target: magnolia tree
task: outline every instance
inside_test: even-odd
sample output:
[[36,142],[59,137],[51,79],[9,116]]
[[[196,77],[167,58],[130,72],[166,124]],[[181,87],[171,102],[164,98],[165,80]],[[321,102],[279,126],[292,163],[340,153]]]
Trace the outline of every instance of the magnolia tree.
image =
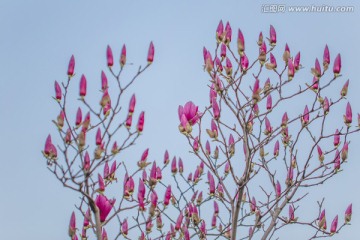
[[[278,49],[275,28],[271,25],[269,35],[265,40],[261,32],[254,47],[260,52],[253,57],[247,56],[244,36],[239,29],[235,51],[232,42],[232,30],[228,22],[224,28],[221,20],[216,31],[216,46],[212,53],[204,47],[204,69],[209,75],[209,104],[200,111],[197,105],[191,101],[178,108],[179,130],[190,146],[193,159],[186,162],[196,162],[198,166],[185,169],[181,158],[171,157],[166,150],[162,161],[148,161],[149,148],[135,159],[129,159],[132,146],[143,133],[145,118],[144,112],[135,112],[136,98],[132,94],[128,108],[121,105],[126,92],[154,60],[154,44],[150,44],[146,67],[140,67],[133,77],[127,81],[120,78],[126,67],[126,46],[121,49],[119,67],[114,65],[112,50],[109,45],[106,52],[108,71],[101,73],[101,87],[100,106],[91,104],[87,90],[87,81],[85,75],[74,75],[75,61],[73,55],[69,63],[67,80],[61,83],[55,82],[55,97],[60,113],[54,122],[58,130],[55,144],[48,135],[43,153],[47,160],[48,168],[63,185],[79,194],[80,199],[71,215],[68,232],[71,239],[225,239],[269,239],[277,237],[289,225],[300,225],[308,227],[311,239],[333,236],[351,221],[352,209],[351,203],[346,209],[338,209],[340,215],[326,216],[324,199],[319,200],[315,209],[306,209],[302,203],[310,190],[338,175],[343,169],[348,156],[349,136],[359,131],[358,124],[353,124],[351,105],[346,100],[349,82],[341,77],[341,58],[339,53],[332,60],[328,45],[324,50],[321,64],[317,58],[312,68],[300,64],[300,52],[293,54],[286,43],[283,51]],[[69,97],[69,90],[74,86],[80,85],[78,102]],[[333,122],[339,110],[344,112],[342,125],[334,126]],[[80,105],[75,116],[68,109],[74,102]],[[341,91],[334,91],[335,82],[343,82]],[[117,231],[108,234],[109,226]],[[307,214],[301,214],[300,210],[306,210]],[[138,119],[135,126],[133,118]],[[106,79],[111,75],[111,82]]]

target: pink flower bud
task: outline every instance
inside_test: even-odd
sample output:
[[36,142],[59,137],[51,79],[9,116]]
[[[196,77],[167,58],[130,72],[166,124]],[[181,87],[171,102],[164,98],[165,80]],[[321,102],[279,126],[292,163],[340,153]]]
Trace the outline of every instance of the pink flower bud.
[[258,116],[259,112],[259,109],[258,104],[254,104],[253,107],[253,111],[256,116]]
[[85,75],[82,75],[80,81],[80,92],[79,94],[81,98],[82,96],[82,98],[86,96],[87,84],[86,78]]
[[105,190],[105,186],[104,181],[101,175],[99,173],[98,176],[98,182],[99,186],[98,191],[99,193],[103,193]]
[[215,98],[213,98],[212,102],[213,116],[215,120],[219,120],[220,116],[220,109],[218,104]]
[[262,32],[260,32],[258,37],[258,41],[257,42],[258,46],[261,46],[263,42],[263,36]]
[[108,103],[104,106],[103,110],[103,114],[104,116],[108,116],[110,113],[111,107],[111,105],[112,104]]
[[133,113],[135,109],[136,101],[135,94],[133,94],[130,100],[128,114],[129,112],[129,115],[133,114]]
[[216,227],[217,223],[217,216],[215,215],[213,215],[211,223],[211,227],[214,229]]
[[335,172],[339,171],[341,163],[340,160],[340,155],[339,150],[336,150],[334,162],[334,170]]
[[272,127],[270,122],[266,116],[265,119],[265,132],[264,130],[265,135],[270,135],[272,132]]
[[75,61],[74,55],[72,55],[69,62],[67,74],[68,74],[69,78],[73,76],[74,75]]
[[301,118],[302,124],[304,128],[309,122],[309,111],[307,106],[306,104],[304,111],[304,112]]
[[134,181],[131,175],[130,177],[125,176],[125,179],[128,179],[125,181],[124,192],[124,197],[125,199],[129,199],[132,195],[134,191]]
[[346,108],[346,112],[344,116],[344,122],[349,128],[350,126],[350,125],[352,122],[352,111],[350,103],[348,101]]
[[220,21],[217,28],[216,33],[216,39],[218,43],[222,42],[223,41],[224,33],[224,28],[222,20],[220,20]]
[[184,165],[183,167],[183,162],[181,158],[180,157],[178,163],[179,173],[182,174],[183,173]]
[[90,158],[88,152],[86,151],[84,156],[83,169],[84,172],[87,173],[90,171],[90,165],[91,167],[90,162]]
[[89,111],[86,115],[82,124],[84,131],[88,131],[87,130],[90,124],[90,113]]
[[111,151],[111,153],[115,155],[116,154],[117,154],[120,150],[118,146],[116,140],[113,144]]
[[213,175],[209,172],[208,172],[209,188],[210,196],[214,196],[215,192],[215,183]]
[[109,94],[107,90],[104,90],[103,95],[100,101],[100,103],[101,107],[105,107],[106,105],[110,103],[111,105],[111,99]]
[[240,56],[243,56],[245,49],[245,42],[243,34],[239,28],[238,33],[237,45],[238,47],[238,52]]
[[300,64],[300,59],[301,57],[300,52],[298,52],[295,57],[294,60],[294,67],[296,71],[300,69],[301,65]]
[[153,43],[151,40],[150,45],[148,50],[148,54],[147,58],[148,64],[151,64],[153,62],[154,58],[154,52],[155,52]]
[[101,73],[101,87],[102,91],[106,91],[108,88],[108,81],[106,76],[103,70]]
[[231,41],[232,37],[232,30],[230,25],[229,22],[227,22],[225,28],[225,38],[224,43],[228,45]]
[[110,175],[109,173],[110,177],[110,180],[115,180],[116,178],[115,179],[115,174],[117,167],[116,159],[112,164],[110,170]]
[[107,161],[104,166],[104,170],[103,173],[104,171],[103,175],[106,180],[109,176],[110,174],[110,169]]
[[138,122],[137,125],[137,130],[140,134],[143,130],[144,126],[144,113],[145,115],[144,111],[142,111],[139,116]]
[[83,225],[84,229],[87,229],[89,226],[90,221],[91,217],[90,209],[88,209],[85,214]]
[[96,145],[98,146],[102,144],[102,141],[101,130],[99,127],[96,134]]
[[256,78],[253,88],[253,92],[252,97],[254,104],[255,104],[261,100],[260,93],[261,92],[259,79],[257,78]]
[[78,127],[79,127],[81,123],[82,119],[82,112],[80,108],[80,106],[77,111],[75,124],[77,128]]
[[176,230],[178,231],[180,229],[182,221],[183,221],[183,214],[181,211],[178,217],[176,222],[175,229]]
[[252,197],[251,201],[250,202],[250,206],[251,212],[255,212],[257,208],[256,204],[256,200],[255,197]]
[[335,234],[337,230],[338,219],[338,215],[336,215],[336,216],[333,220],[332,222],[330,231],[331,235]]
[[155,208],[157,205],[158,197],[155,191],[152,191],[150,196],[151,202],[151,203]]
[[287,62],[290,57],[290,50],[288,44],[286,43],[284,52],[282,58],[283,56],[283,59],[286,65],[287,65]]
[[210,73],[213,69],[214,65],[211,54],[209,51],[207,51],[205,59],[205,68],[208,73]]
[[166,188],[163,204],[166,206],[170,205],[169,204],[169,203],[171,196],[171,185],[167,185],[169,186]]
[[152,165],[152,167],[150,171],[150,177],[149,175],[150,179],[149,184],[153,187],[157,182],[157,170],[156,172],[157,166],[155,160]]
[[102,240],[108,240],[107,232],[106,232],[105,228],[102,228]]
[[266,56],[267,50],[266,44],[264,41],[263,43],[260,47],[259,50],[259,54],[258,59],[261,65],[263,65],[264,64],[266,60]]
[[210,144],[208,140],[207,139],[205,148],[206,152],[206,155],[210,156],[211,152]]
[[97,195],[96,200],[95,198],[95,203],[99,210],[100,214],[100,221],[103,222],[105,221],[110,212],[112,208],[115,203],[115,199],[113,200],[109,200],[106,196],[102,195]]
[[323,107],[324,112],[325,116],[329,111],[329,107],[330,107],[329,101],[327,97],[324,98]]
[[348,142],[345,142],[341,151],[341,158],[343,162],[346,161],[346,160],[348,156]]
[[71,138],[72,134],[71,136],[71,130],[69,129],[67,129],[65,137],[65,143],[67,144],[71,144]]
[[270,26],[270,37],[269,41],[271,46],[273,47],[275,46],[277,41],[275,28],[271,25]]
[[322,229],[326,230],[327,226],[326,227],[326,223],[325,208],[321,213],[318,220],[319,220],[318,225],[320,229]]
[[73,211],[70,219],[69,228],[68,233],[69,231],[69,236],[72,237],[76,234],[76,223],[75,214]]
[[271,95],[268,95],[267,100],[266,106],[267,110],[271,110],[272,108],[272,99]]
[[274,147],[274,151],[273,154],[275,158],[279,155],[279,141],[277,140]]
[[177,167],[176,157],[175,156],[172,160],[171,165],[171,170],[172,174],[176,174],[178,170]]
[[142,179],[139,180],[138,191],[138,199],[140,198],[144,198],[145,196],[146,190],[145,185]]
[[338,129],[336,129],[336,131],[334,135],[334,142],[333,140],[334,147],[337,147],[340,143],[340,133]]
[[112,67],[113,65],[113,55],[111,47],[108,45],[107,48],[106,55],[107,59],[107,63],[108,67]]
[[245,53],[244,52],[240,59],[242,73],[243,71],[244,73],[248,70],[249,62],[249,61]]
[[281,126],[282,128],[286,128],[288,123],[288,116],[286,111],[283,115],[282,120]]
[[214,216],[217,216],[219,213],[219,207],[217,202],[215,200],[214,203]]
[[218,129],[216,124],[213,118],[211,121],[211,130],[207,129],[207,133],[209,134],[210,138],[214,138],[217,139],[218,135]]
[[321,163],[322,163],[324,159],[324,155],[320,146],[318,145],[317,144],[318,158]]
[[277,64],[276,59],[272,53],[270,51],[270,63],[268,63],[265,65],[267,69],[272,70],[277,68]]
[[201,234],[200,235],[205,237],[207,233],[205,222],[205,221],[204,219],[201,223],[200,228],[199,227]]
[[209,98],[210,100],[210,105],[211,103],[213,98],[215,98],[216,100],[217,94],[217,93],[215,89],[215,85],[213,83],[210,88]]
[[200,205],[202,203],[203,197],[203,192],[201,191],[198,195],[197,200],[196,200],[198,205]]
[[294,213],[294,209],[291,204],[290,206],[289,204],[289,222],[293,222],[296,221]]
[[55,97],[58,102],[60,102],[62,97],[62,91],[60,86],[58,82],[56,80],[54,84],[55,88]]
[[347,224],[351,221],[352,213],[352,204],[350,204],[347,208],[345,212],[345,223]]
[[43,152],[44,156],[48,158],[48,159],[55,160],[57,159],[57,151],[56,147],[52,144],[51,137],[51,135],[49,134],[46,140],[44,150]]
[[199,139],[197,136],[194,140],[193,145],[193,149],[196,153],[199,149]]
[[162,177],[162,171],[160,167],[157,167],[156,170],[156,178],[158,182],[161,181]]
[[342,88],[341,92],[340,93],[342,97],[345,97],[347,95],[349,83],[349,80],[347,80]]
[[340,74],[341,68],[341,56],[342,55],[338,54],[335,59],[334,61],[333,70],[335,77],[336,77]]
[[169,163],[170,159],[169,158],[169,154],[167,150],[166,150],[164,154],[164,165],[167,165]]
[[288,170],[286,181],[286,185],[289,186],[291,186],[293,182],[293,168],[291,164]]
[[319,78],[321,77],[321,69],[320,64],[318,59],[316,57],[315,63],[315,67],[311,69],[311,71],[314,76],[314,77]]
[[330,65],[330,55],[328,46],[327,43],[324,50],[323,59],[323,64],[324,70],[327,70],[328,68],[329,63]]
[[126,123],[125,124],[127,129],[129,129],[131,127],[132,123],[132,115],[128,115],[126,121]]
[[288,76],[289,80],[292,80],[294,76],[295,72],[294,63],[293,65],[293,61],[290,57],[288,60]]
[[220,56],[223,60],[226,56],[226,45],[225,44],[221,44],[221,48],[220,51],[221,49],[220,54]]
[[128,232],[128,223],[126,218],[122,223],[121,226],[121,233],[125,236],[127,236]]
[[191,202],[194,202],[197,196],[198,192],[198,190],[196,190],[193,195],[191,199]]
[[199,168],[196,168],[195,173],[194,171],[193,182],[196,184],[200,179],[199,180],[200,175]]
[[206,64],[207,52],[208,52],[206,48],[204,46],[203,48],[203,54],[204,64]]
[[162,229],[163,225],[161,215],[159,215],[161,214],[157,215],[156,219],[157,229],[160,230]]
[[314,76],[313,79],[312,83],[310,87],[310,89],[311,89],[316,93],[318,92],[319,86],[319,80],[318,78]]
[[57,123],[56,123],[60,131],[64,125],[65,114],[64,111],[60,111],[59,115],[57,117]]
[[120,62],[121,69],[126,63],[126,45],[124,44],[121,51]]
[[232,64],[229,58],[226,58],[226,66],[225,68],[227,76],[231,76],[232,74]]
[[281,194],[281,186],[279,182],[280,181],[277,181],[276,186],[276,197],[279,198],[280,198]]

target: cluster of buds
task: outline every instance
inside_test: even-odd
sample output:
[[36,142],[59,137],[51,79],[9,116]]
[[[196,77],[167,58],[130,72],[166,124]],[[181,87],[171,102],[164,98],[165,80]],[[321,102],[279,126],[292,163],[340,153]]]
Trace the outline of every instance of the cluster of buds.
[[222,20],[221,20],[218,25],[216,32],[216,39],[218,43],[220,43],[222,42],[227,45],[231,42],[232,36],[232,29],[228,21],[226,24],[224,29],[224,26]]

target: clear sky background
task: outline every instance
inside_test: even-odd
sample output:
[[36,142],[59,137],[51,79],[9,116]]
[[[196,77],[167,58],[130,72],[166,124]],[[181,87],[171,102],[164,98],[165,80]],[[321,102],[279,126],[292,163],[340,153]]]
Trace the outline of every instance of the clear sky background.
[[[261,6],[266,3],[286,3],[275,1],[228,1],[196,0],[162,1],[158,0],[138,1],[48,1],[42,0],[26,1],[0,0],[0,7],[0,113],[0,150],[1,154],[0,181],[0,227],[1,239],[16,239],[59,240],[67,238],[67,228],[71,212],[78,199],[76,194],[62,187],[46,167],[46,162],[41,153],[47,134],[57,132],[50,120],[57,118],[58,108],[52,98],[54,94],[54,80],[65,81],[68,61],[71,55],[75,54],[77,74],[85,73],[91,86],[100,88],[100,71],[106,70],[105,51],[108,44],[112,46],[116,63],[122,46],[126,42],[128,53],[128,62],[135,63],[128,68],[136,71],[138,65],[145,65],[149,41],[154,41],[156,51],[154,64],[137,82],[132,89],[137,95],[137,109],[146,110],[146,124],[143,136],[127,159],[136,162],[144,148],[150,147],[150,158],[161,161],[166,148],[172,155],[182,156],[185,161],[185,168],[196,160],[187,153],[189,148],[178,130],[177,106],[191,100],[203,108],[208,102],[207,76],[202,69],[203,60],[202,48],[215,49],[215,31],[220,19],[230,22],[234,33],[241,27],[247,42],[247,48],[256,48],[255,42],[260,31],[267,35],[270,24],[274,25],[278,33],[279,49],[288,43],[293,52],[301,51],[303,64],[310,70],[316,57],[322,58],[324,46],[328,44],[333,58],[338,53],[342,53],[344,81],[350,77],[349,99],[352,103],[354,115],[360,111],[359,83],[360,29],[360,5],[358,1],[339,1],[321,0],[289,1],[293,5],[304,5],[355,6],[355,11],[351,13],[261,13]],[[338,213],[342,223],[344,210],[351,201],[354,205],[352,226],[345,228],[340,235],[333,239],[357,239],[360,222],[359,162],[360,148],[360,135],[351,137],[349,160],[343,172],[328,182],[327,186],[312,190],[314,198],[320,200],[322,195],[326,197],[326,206],[329,226],[333,216]],[[290,227],[284,239],[302,239],[300,235],[292,235],[294,229]],[[77,95],[78,87],[76,83],[72,89]],[[339,92],[342,84],[334,91]],[[343,111],[339,111],[340,119]]]

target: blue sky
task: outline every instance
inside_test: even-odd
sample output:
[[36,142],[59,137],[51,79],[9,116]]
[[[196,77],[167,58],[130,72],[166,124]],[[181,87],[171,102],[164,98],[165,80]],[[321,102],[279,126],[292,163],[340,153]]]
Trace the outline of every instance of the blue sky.
[[[202,48],[215,49],[215,30],[220,19],[230,22],[234,30],[241,28],[247,40],[247,47],[254,46],[260,30],[267,35],[270,24],[275,25],[281,49],[287,41],[291,49],[302,52],[302,61],[308,67],[312,66],[316,57],[321,58],[325,44],[329,45],[333,58],[337,52],[342,54],[344,79],[351,79],[348,98],[352,103],[354,113],[360,112],[358,71],[360,31],[357,25],[360,20],[360,4],[355,1],[327,1],[323,0],[291,1],[293,5],[338,5],[355,6],[355,11],[351,13],[262,13],[261,8],[266,1],[158,1],[56,1],[19,1],[1,0],[0,5],[0,68],[1,72],[0,105],[2,116],[0,123],[0,141],[1,159],[0,178],[2,193],[0,199],[1,212],[0,229],[3,239],[51,239],[58,240],[66,238],[69,218],[77,199],[77,195],[62,187],[47,169],[41,153],[46,136],[56,130],[51,122],[58,114],[57,106],[52,99],[54,80],[65,80],[68,61],[73,53],[76,59],[76,72],[85,73],[94,88],[100,86],[100,72],[105,69],[105,49],[110,44],[116,57],[126,42],[128,53],[129,70],[136,71],[138,65],[145,65],[149,42],[153,41],[156,49],[154,64],[131,89],[137,96],[137,108],[146,111],[145,133],[129,157],[136,160],[146,147],[150,148],[151,158],[161,161],[165,148],[173,155],[182,156],[186,163],[196,160],[188,154],[189,148],[177,128],[178,124],[177,106],[191,100],[203,108],[208,102],[207,76],[202,69]],[[354,203],[354,214],[352,226],[344,229],[341,236],[333,239],[355,239],[360,221],[360,194],[358,190],[360,166],[358,159],[360,135],[351,137],[349,161],[344,172],[313,193],[326,196],[327,216],[334,216],[338,210],[341,219],[348,202]],[[342,84],[338,84],[336,92],[340,91]],[[77,95],[77,86],[73,89]]]

